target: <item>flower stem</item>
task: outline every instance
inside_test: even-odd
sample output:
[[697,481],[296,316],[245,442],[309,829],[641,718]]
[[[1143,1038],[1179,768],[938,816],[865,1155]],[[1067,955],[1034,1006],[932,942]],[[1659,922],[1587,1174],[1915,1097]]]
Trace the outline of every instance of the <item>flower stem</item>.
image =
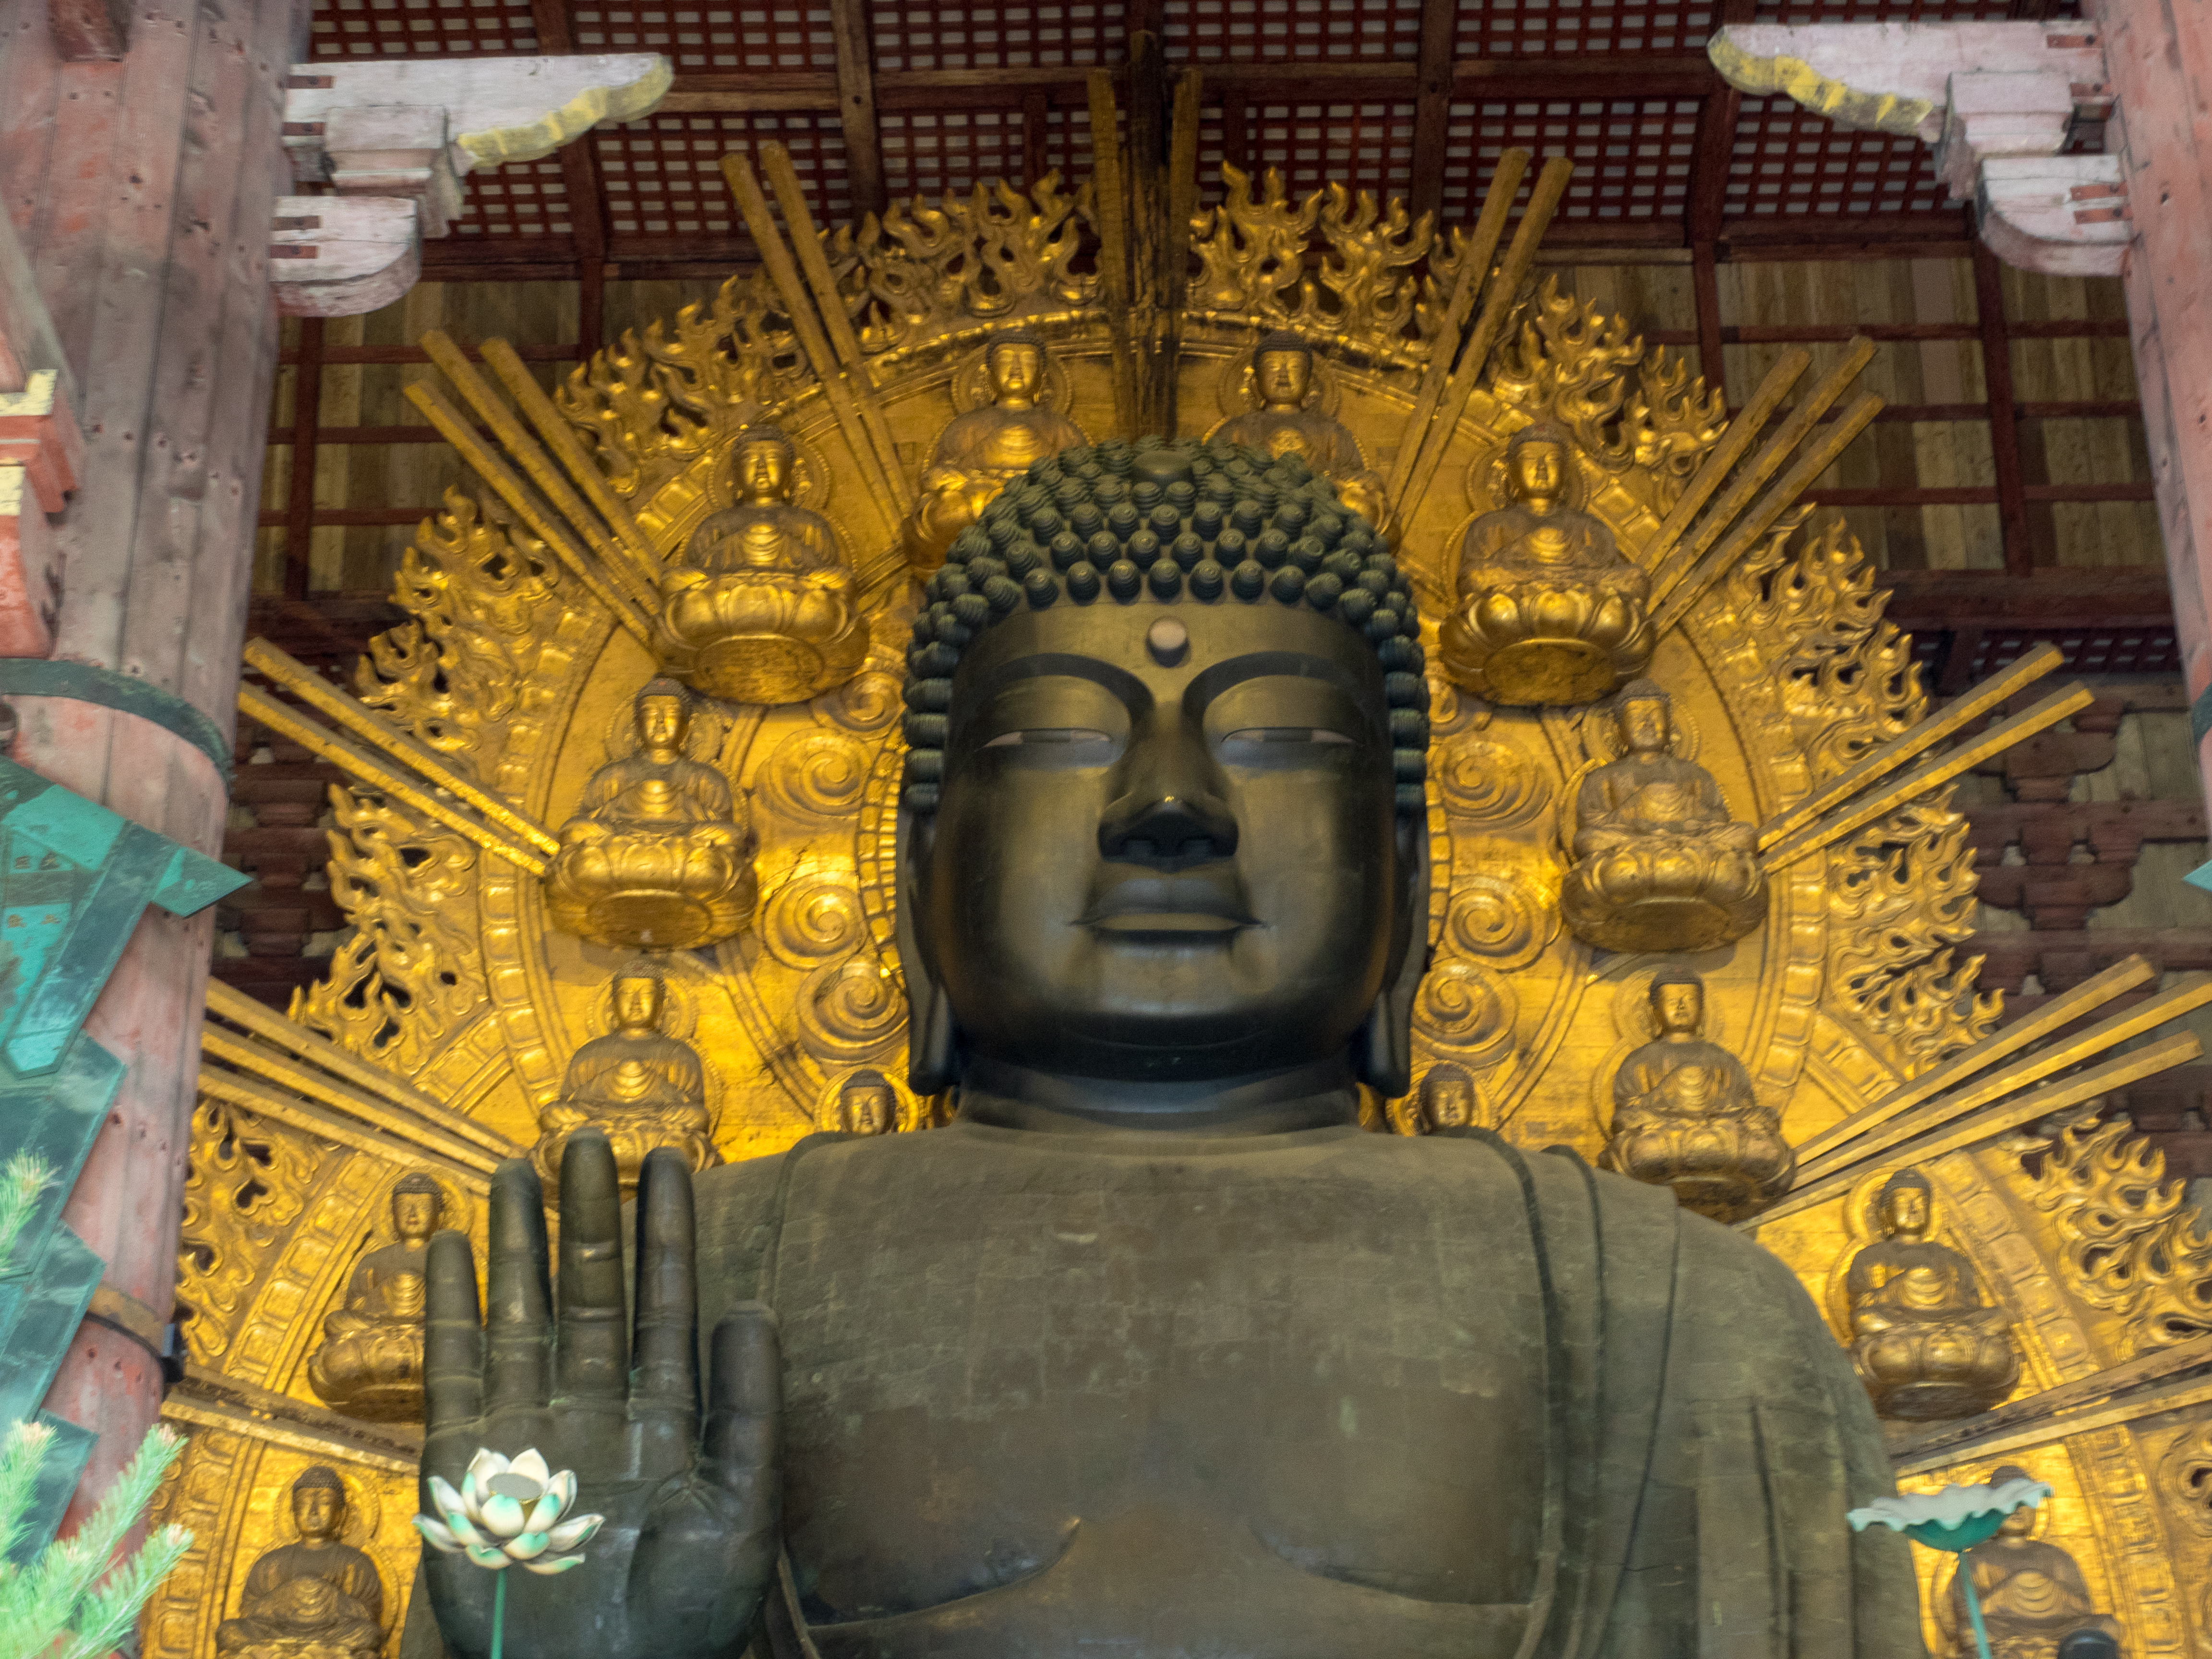
[[[505,1569],[495,1574],[495,1584],[490,1647],[489,1659],[501,1659],[502,1650],[504,1608],[508,1573]],[[1980,1630],[1980,1616],[1978,1608],[1973,1614],[1978,1634]],[[1985,1638],[1983,1644],[1983,1659],[1990,1659]],[[1973,1607],[1969,1589],[1969,1607]]]
[[[1966,1605],[1981,1659],[1993,1659],[1978,1597],[1975,1588],[1970,1553],[1960,1554],[1959,1575]],[[499,1659],[495,1643],[492,1659]]]

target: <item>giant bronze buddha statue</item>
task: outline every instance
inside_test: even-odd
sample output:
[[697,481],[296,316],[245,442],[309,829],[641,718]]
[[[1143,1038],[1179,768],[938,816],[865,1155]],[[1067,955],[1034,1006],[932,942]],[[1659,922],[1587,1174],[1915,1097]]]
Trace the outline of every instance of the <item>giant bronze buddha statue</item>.
[[[957,1091],[957,1120],[927,1133],[826,1136],[693,1178],[672,1152],[648,1158],[637,1203],[632,1323],[613,1154],[595,1134],[572,1138],[560,1173],[557,1288],[538,1175],[519,1161],[494,1176],[486,1316],[465,1237],[433,1241],[426,1470],[456,1480],[477,1447],[537,1449],[580,1479],[579,1506],[608,1516],[580,1570],[523,1585],[507,1603],[506,1642],[533,1659],[724,1659],[761,1640],[784,1659],[1066,1659],[1098,1654],[1323,1659],[1679,1659],[1709,1653],[1863,1659],[1917,1652],[1917,1605],[1904,1540],[1849,1530],[1844,1510],[1893,1487],[1865,1395],[1788,1267],[1661,1192],[1463,1127],[1415,1137],[1362,1131],[1361,1088],[1393,1098],[1410,1088],[1412,1002],[1427,957],[1426,682],[1407,578],[1299,461],[1188,443],[1082,447],[1033,468],[1036,484],[1082,500],[1109,480],[1191,506],[1219,479],[1243,516],[1302,529],[1273,565],[1254,557],[1055,558],[1005,501],[983,515],[991,541],[933,578],[914,631],[896,919],[917,1095]],[[425,1601],[456,1654],[488,1652],[493,1575],[430,1554]]]

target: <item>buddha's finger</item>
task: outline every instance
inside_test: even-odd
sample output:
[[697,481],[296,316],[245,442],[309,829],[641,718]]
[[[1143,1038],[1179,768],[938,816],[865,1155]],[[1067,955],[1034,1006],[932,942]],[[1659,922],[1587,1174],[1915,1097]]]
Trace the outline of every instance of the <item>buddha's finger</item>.
[[653,1150],[643,1162],[637,1200],[635,1370],[631,1390],[632,1413],[667,1413],[696,1425],[699,1404],[697,1370],[697,1295],[693,1197],[689,1168],[681,1152],[665,1147]]
[[620,1230],[620,1185],[614,1154],[604,1132],[584,1128],[571,1136],[563,1152],[560,1179],[561,1232],[555,1399],[565,1406],[619,1407],[626,1392],[629,1364]]
[[772,1513],[777,1498],[781,1437],[781,1392],[780,1338],[775,1316],[763,1303],[750,1302],[739,1304],[717,1325],[713,1338],[701,1473],[764,1515]]
[[424,1363],[426,1465],[437,1464],[433,1472],[447,1474],[444,1441],[459,1436],[468,1443],[458,1447],[460,1463],[473,1451],[477,1424],[483,1409],[483,1339],[473,1252],[465,1234],[446,1229],[436,1233],[428,1243],[426,1267],[427,1291]]
[[489,1203],[486,1388],[486,1407],[490,1413],[544,1406],[548,1401],[552,1344],[547,1237],[541,1184],[527,1160],[512,1159],[501,1164],[493,1178]]

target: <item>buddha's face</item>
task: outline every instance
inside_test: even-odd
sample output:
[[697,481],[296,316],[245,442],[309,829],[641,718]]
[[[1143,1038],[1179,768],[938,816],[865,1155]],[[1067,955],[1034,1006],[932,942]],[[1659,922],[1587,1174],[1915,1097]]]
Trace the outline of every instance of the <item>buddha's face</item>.
[[1311,385],[1311,362],[1304,352],[1281,350],[1261,353],[1255,362],[1255,379],[1263,402],[1270,408],[1299,408],[1304,404]]
[[1928,1193],[1918,1187],[1908,1185],[1893,1188],[1882,1204],[1882,1218],[1886,1231],[1893,1237],[1904,1237],[1916,1239],[1924,1234],[1929,1224],[1929,1203]]
[[740,492],[748,501],[781,501],[788,499],[792,455],[780,442],[761,441],[745,445],[738,450],[735,463],[735,477]]
[[1670,716],[1668,704],[1660,699],[1638,697],[1620,706],[1618,716],[1622,738],[1629,751],[1638,755],[1664,751],[1670,734]]
[[1420,1098],[1422,1115],[1431,1130],[1471,1127],[1476,1121],[1476,1102],[1472,1080],[1463,1076],[1431,1074],[1423,1083]]
[[1700,985],[1690,982],[1656,982],[1651,988],[1651,1004],[1657,1024],[1663,1034],[1696,1034],[1701,1027],[1703,1014],[1703,990]]
[[297,1490],[292,1494],[292,1513],[302,1540],[322,1543],[337,1535],[343,1520],[343,1493],[330,1487],[313,1487]]
[[1018,342],[994,346],[989,352],[988,368],[997,403],[1017,408],[1034,402],[1043,381],[1043,350],[1033,343]]
[[436,1228],[441,1206],[439,1195],[434,1193],[404,1191],[393,1194],[392,1212],[396,1233],[403,1242],[418,1243],[427,1239]]
[[884,1133],[892,1121],[893,1097],[887,1085],[865,1084],[848,1088],[840,1097],[846,1128],[852,1133],[872,1135]]
[[633,1035],[652,1031],[658,1028],[664,1004],[664,988],[659,979],[643,975],[620,977],[613,987],[614,1024],[619,1031]]
[[2001,1536],[2014,1538],[2024,1538],[2032,1536],[2036,1524],[2037,1510],[2023,1505],[2006,1516],[2000,1523],[1999,1531]]
[[[972,1053],[1076,1078],[1175,1083],[1282,1071],[1342,1053],[1374,1004],[1389,959],[1407,937],[1414,836],[1396,823],[1382,673],[1369,645],[1339,622],[1281,605],[1062,604],[993,626],[969,647],[955,679],[939,811],[917,822],[912,864],[920,948]],[[1148,650],[1148,629],[1164,621],[1187,628],[1187,647]]]
[[641,747],[658,757],[682,752],[689,732],[689,714],[683,699],[672,696],[655,696],[641,699],[636,711],[637,731]]
[[1558,500],[1565,476],[1566,458],[1562,445],[1547,440],[1538,440],[1516,447],[1509,459],[1509,481],[1512,495],[1516,500],[1540,511],[1547,510]]

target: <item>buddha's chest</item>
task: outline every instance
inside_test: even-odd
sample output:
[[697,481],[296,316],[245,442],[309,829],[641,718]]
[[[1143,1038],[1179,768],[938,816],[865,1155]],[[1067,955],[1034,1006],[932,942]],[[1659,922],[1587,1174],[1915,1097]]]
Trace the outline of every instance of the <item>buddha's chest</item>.
[[1013,1158],[994,1174],[970,1165],[958,1191],[825,1193],[784,1231],[776,1299],[786,1325],[787,1537],[817,1613],[838,1620],[910,1613],[1030,1579],[1109,1601],[1138,1558],[1165,1552],[1181,1573],[1273,1597],[1337,1596],[1346,1582],[1426,1602],[1494,1604],[1525,1600],[1533,1577],[1544,1468],[1544,1330],[1535,1269],[1520,1209],[1421,1182],[1379,1187],[1284,1160]]

